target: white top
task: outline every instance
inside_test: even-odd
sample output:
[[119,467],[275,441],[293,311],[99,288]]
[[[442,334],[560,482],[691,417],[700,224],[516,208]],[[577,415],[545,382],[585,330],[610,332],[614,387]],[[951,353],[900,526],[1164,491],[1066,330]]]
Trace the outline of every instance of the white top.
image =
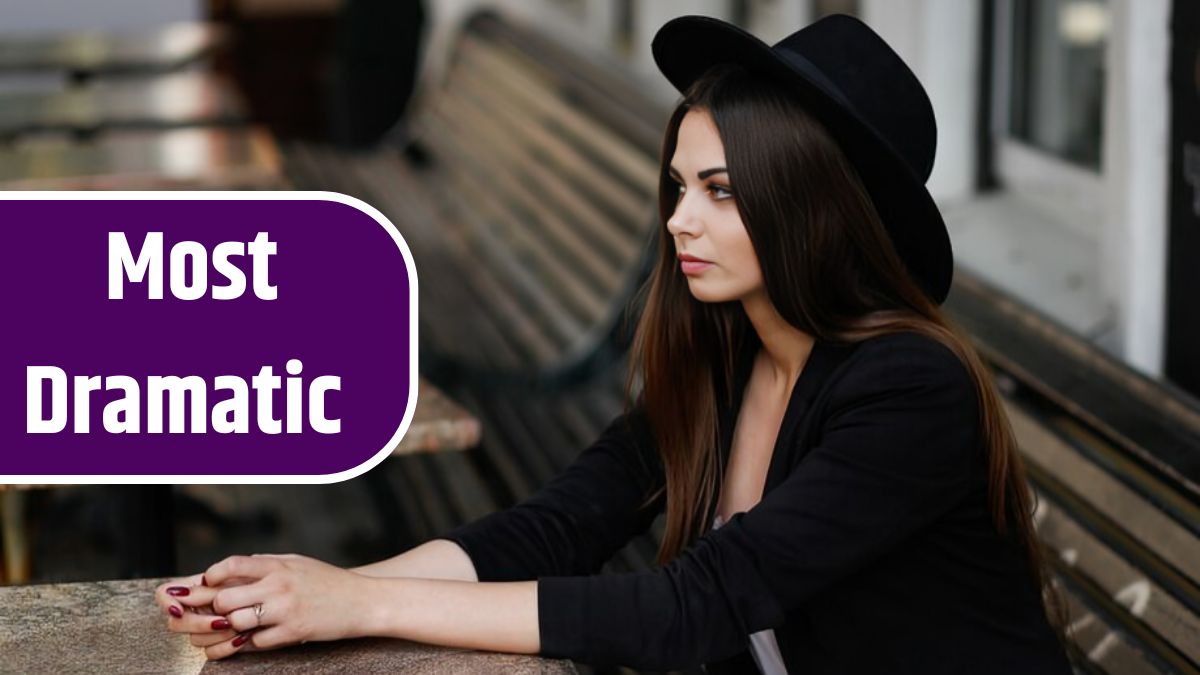
[[[769,629],[750,634],[750,651],[760,671],[765,675],[787,675],[787,671],[780,653],[773,629]],[[714,518],[713,529],[719,528],[724,522],[718,513]]]

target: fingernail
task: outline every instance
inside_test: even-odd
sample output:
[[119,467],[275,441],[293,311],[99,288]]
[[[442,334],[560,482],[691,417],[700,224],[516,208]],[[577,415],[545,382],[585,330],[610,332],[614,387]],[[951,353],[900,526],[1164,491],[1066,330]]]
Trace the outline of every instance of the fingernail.
[[169,595],[177,597],[188,596],[191,591],[186,587],[177,586],[173,587],[169,587],[166,591]]
[[201,585],[203,586],[207,586],[206,575],[202,575],[201,581]]
[[248,633],[240,634],[232,640],[232,646],[237,648],[243,645],[250,637]]
[[168,611],[173,617],[178,618],[183,618],[183,613],[180,607],[174,605],[168,606]]
[[231,623],[227,619],[221,618],[212,621],[211,626],[213,630],[222,630],[227,629],[231,627]]

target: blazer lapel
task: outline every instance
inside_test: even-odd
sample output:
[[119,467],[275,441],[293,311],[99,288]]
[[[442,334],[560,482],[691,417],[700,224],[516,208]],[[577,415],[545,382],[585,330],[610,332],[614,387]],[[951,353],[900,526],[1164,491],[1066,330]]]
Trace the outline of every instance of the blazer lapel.
[[764,488],[764,495],[785,480],[795,466],[807,453],[810,447],[797,442],[796,434],[807,418],[813,402],[829,381],[831,375],[849,356],[857,345],[817,340],[809,357],[793,389],[774,447]]

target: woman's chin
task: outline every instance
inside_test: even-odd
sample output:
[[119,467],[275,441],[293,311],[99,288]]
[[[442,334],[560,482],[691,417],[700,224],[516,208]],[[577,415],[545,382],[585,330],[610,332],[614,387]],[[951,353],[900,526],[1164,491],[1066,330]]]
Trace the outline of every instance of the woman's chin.
[[739,295],[730,292],[726,289],[715,288],[702,282],[689,279],[688,282],[689,290],[694,298],[698,301],[706,303],[720,303],[732,301],[741,299]]

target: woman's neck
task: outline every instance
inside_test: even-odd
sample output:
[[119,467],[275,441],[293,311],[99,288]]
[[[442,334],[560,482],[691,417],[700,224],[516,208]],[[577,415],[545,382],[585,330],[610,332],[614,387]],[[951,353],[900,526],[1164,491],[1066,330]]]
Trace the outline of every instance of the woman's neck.
[[801,372],[811,353],[815,340],[811,335],[789,324],[778,312],[763,290],[742,300],[743,307],[762,344],[762,351],[758,358],[765,358],[770,380],[789,392]]

